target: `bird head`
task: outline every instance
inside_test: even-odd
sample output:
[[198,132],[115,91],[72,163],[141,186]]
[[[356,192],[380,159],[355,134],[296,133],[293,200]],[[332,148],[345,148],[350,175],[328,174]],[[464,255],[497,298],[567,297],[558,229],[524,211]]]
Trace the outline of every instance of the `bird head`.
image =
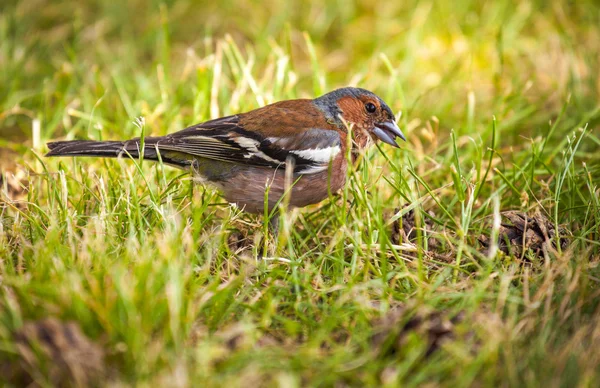
[[[359,137],[365,132],[372,138],[380,140],[395,147],[399,147],[395,138],[406,140],[402,132],[396,123],[393,112],[383,100],[373,93],[367,90],[358,88],[347,87],[335,90],[320,97],[315,100],[315,105],[325,113],[329,120],[333,122],[340,127],[344,127],[348,124],[352,124],[355,129],[355,137]],[[360,145],[366,145],[367,141],[357,143]]]

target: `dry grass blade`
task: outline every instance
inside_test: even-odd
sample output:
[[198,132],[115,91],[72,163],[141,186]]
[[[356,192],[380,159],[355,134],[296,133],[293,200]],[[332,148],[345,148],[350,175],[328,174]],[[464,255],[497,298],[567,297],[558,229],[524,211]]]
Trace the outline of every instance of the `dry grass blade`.
[[22,167],[17,165],[14,161],[16,154],[12,151],[0,147],[0,204],[7,200],[19,207],[24,209],[24,204],[27,198],[28,190],[28,172]]

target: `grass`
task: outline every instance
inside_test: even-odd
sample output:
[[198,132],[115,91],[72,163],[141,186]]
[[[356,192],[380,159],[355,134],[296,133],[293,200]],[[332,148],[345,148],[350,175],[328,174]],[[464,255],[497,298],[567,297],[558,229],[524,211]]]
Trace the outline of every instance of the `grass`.
[[[82,366],[69,340],[49,353],[23,339],[23,325],[53,317],[62,322],[73,321],[105,357],[94,380],[127,385],[310,385],[595,386],[600,382],[600,286],[600,130],[600,50],[600,9],[593,0],[570,3],[537,1],[445,2],[288,2],[196,4],[186,1],[149,3],[133,0],[120,7],[109,1],[7,1],[0,8],[0,142],[3,179],[0,200],[0,366],[5,383],[51,385],[75,379]],[[348,83],[373,90],[392,106],[409,141],[398,150],[382,145],[369,150],[350,174],[345,190],[318,205],[284,214],[279,240],[265,240],[262,218],[244,214],[223,202],[212,188],[193,185],[189,177],[162,165],[126,160],[44,159],[45,141],[60,139],[119,139],[151,134],[162,135],[210,118],[244,111],[282,99],[315,96]],[[556,233],[542,249],[500,251],[506,220],[500,214],[510,210],[543,217]],[[394,222],[414,223],[415,234],[395,242]],[[443,339],[432,353],[431,342]],[[378,332],[388,340],[376,342]]]

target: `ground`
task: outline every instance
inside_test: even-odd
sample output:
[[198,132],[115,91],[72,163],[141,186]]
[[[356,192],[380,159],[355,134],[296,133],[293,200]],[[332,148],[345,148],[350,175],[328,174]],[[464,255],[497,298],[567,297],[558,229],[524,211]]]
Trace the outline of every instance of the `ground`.
[[[596,1],[410,1],[395,2],[287,1],[195,3],[191,1],[78,1],[7,0],[0,7],[0,378],[10,385],[170,385],[395,386],[597,386],[600,382],[600,74],[600,8]],[[126,160],[45,159],[45,142],[60,139],[122,139],[147,134],[162,135],[208,119],[239,112],[284,99],[312,97],[348,84],[374,90],[392,107],[408,140],[397,150],[385,145],[370,149],[349,174],[346,189],[317,205],[282,214],[279,238],[268,237],[262,217],[247,215],[225,203],[212,188],[194,186],[189,176],[163,165]]]

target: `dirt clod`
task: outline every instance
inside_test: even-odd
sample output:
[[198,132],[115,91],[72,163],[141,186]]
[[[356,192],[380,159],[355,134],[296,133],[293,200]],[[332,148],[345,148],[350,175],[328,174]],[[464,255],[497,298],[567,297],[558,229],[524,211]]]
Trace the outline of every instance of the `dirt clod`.
[[54,386],[88,386],[93,385],[104,375],[104,353],[101,347],[86,336],[76,322],[63,322],[52,317],[38,321],[32,321],[25,323],[21,329],[15,333],[15,339],[19,361],[10,365],[10,377],[14,382],[41,381],[47,381]]
[[249,234],[247,230],[241,230],[235,229],[230,231],[229,235],[227,237],[227,244],[232,253],[239,254],[252,248],[253,244],[253,241]]
[[[507,211],[501,213],[502,221],[499,232],[498,243],[498,249],[506,254],[523,258],[528,251],[533,253],[536,257],[543,257],[545,249],[552,248],[557,249],[557,231],[554,223],[549,220],[542,214],[539,211],[531,215],[518,211]],[[489,236],[480,236],[479,241],[487,250],[492,245]],[[567,248],[567,238],[561,237],[559,241],[561,249]],[[560,236],[565,236],[566,232],[563,228],[559,227],[559,232]]]
[[413,333],[425,340],[427,344],[427,349],[425,355],[429,356],[437,350],[444,342],[454,338],[454,326],[463,320],[463,313],[451,315],[448,311],[435,311],[423,307],[415,309],[404,306],[400,306],[392,309],[384,316],[374,322],[374,333],[370,341],[380,355],[385,356],[392,355],[398,353],[406,343],[410,334]]
[[[415,215],[415,211],[412,209],[392,223],[391,240],[393,244],[398,244],[408,242],[414,243],[417,239],[417,231],[419,227]],[[433,224],[428,217],[423,217],[421,223],[422,223],[421,230],[430,236],[433,229]],[[430,237],[428,240],[428,245],[430,249],[435,249],[439,242],[435,239]],[[394,214],[396,214],[402,210],[400,209],[395,209]],[[433,215],[430,211],[429,215]]]

